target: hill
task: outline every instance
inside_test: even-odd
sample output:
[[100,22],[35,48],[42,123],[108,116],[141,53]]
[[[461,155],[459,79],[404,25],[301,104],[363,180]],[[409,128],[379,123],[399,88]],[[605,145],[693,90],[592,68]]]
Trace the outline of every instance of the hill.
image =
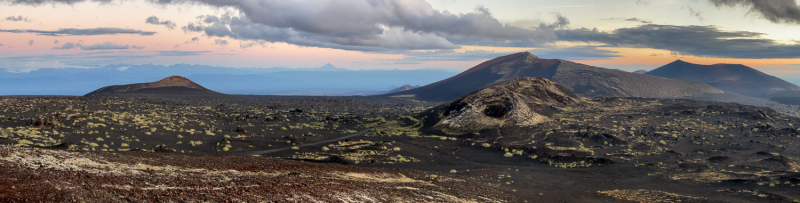
[[401,97],[409,97],[425,101],[450,101],[498,82],[520,77],[536,77],[549,79],[580,95],[588,97],[606,96],[627,97],[674,98],[696,97],[708,94],[724,93],[722,91],[703,83],[680,79],[672,79],[627,72],[596,67],[558,59],[541,59],[528,52],[522,52],[496,58],[482,63],[455,76],[438,82],[414,89],[397,93],[386,94],[390,96]]
[[122,85],[107,86],[84,95],[88,97],[103,96],[134,96],[151,95],[174,96],[225,96],[223,94],[209,90],[186,78],[179,76],[171,76],[158,81],[149,83],[141,83]]
[[800,90],[798,86],[778,78],[741,64],[725,64],[703,65],[691,63],[679,60],[673,62],[646,73],[648,75],[670,78],[682,78],[705,83],[727,92],[730,92],[752,97],[769,99],[771,93],[782,91],[793,91]]
[[388,92],[389,93],[393,93],[400,92],[412,89],[417,88],[417,87],[406,84],[406,85],[396,88],[393,89]]
[[560,108],[580,102],[581,98],[567,89],[547,79],[523,77],[504,81],[462,97],[454,101],[429,110],[426,114],[426,124],[433,124],[433,129],[449,134],[461,134],[478,131],[483,129],[517,125],[522,126],[534,125],[546,121],[551,114],[558,112]]

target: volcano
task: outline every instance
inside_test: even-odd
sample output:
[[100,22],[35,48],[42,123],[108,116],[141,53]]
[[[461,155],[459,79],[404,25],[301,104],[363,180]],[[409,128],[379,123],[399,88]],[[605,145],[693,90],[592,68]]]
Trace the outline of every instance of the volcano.
[[703,65],[691,63],[681,60],[677,60],[673,62],[646,73],[644,74],[669,78],[681,78],[705,83],[715,87],[724,91],[758,98],[769,98],[772,93],[784,91],[800,91],[800,87],[791,83],[744,65],[738,64],[725,64]]
[[155,82],[108,86],[104,87],[84,95],[88,97],[113,96],[199,96],[204,97],[225,96],[225,94],[219,93],[208,89],[182,76],[171,76]]
[[704,95],[724,93],[723,91],[706,84],[699,82],[682,79],[667,78],[596,67],[559,59],[542,59],[528,52],[520,52],[484,62],[453,77],[421,87],[405,91],[387,94],[388,96],[412,98],[418,100],[444,102],[453,100],[496,83],[515,78],[528,77],[546,78],[555,82],[577,94],[587,97],[609,96],[614,97],[678,98],[699,97]]

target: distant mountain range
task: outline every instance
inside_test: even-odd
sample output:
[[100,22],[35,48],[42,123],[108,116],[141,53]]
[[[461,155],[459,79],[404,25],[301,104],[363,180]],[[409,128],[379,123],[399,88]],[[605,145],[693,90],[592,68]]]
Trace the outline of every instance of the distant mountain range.
[[550,79],[578,94],[587,97],[609,96],[616,97],[682,98],[702,97],[711,94],[720,94],[725,92],[706,84],[690,80],[666,78],[603,68],[596,67],[558,59],[542,59],[528,52],[522,52],[496,58],[480,64],[457,75],[438,82],[410,90],[387,94],[389,96],[413,98],[426,101],[450,101],[499,82],[520,77],[534,77]]
[[705,83],[727,92],[753,97],[766,99],[771,98],[773,93],[789,91],[800,91],[800,87],[796,85],[749,67],[739,64],[725,64],[703,65],[691,63],[680,60],[678,60],[648,72],[644,74],[669,78],[682,78]]
[[147,64],[141,65],[115,64],[91,69],[66,68],[62,69],[41,69],[27,73],[0,72],[0,95],[83,95],[100,87],[113,85],[139,83],[146,81],[156,81],[172,75],[181,75],[212,90],[228,94],[287,95],[320,95],[341,96],[383,94],[395,87],[404,84],[422,85],[431,83],[458,74],[452,70],[436,69],[396,70],[353,70],[338,68],[330,64],[317,68],[236,68],[196,65],[180,64],[167,66]]

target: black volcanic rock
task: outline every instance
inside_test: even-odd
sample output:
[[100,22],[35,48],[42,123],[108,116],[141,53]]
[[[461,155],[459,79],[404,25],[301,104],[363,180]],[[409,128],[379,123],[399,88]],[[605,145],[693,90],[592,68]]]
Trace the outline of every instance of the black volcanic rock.
[[703,65],[690,63],[681,60],[677,60],[673,62],[646,73],[648,75],[671,78],[682,78],[705,83],[715,87],[724,91],[758,98],[769,98],[770,93],[782,91],[796,91],[800,90],[798,86],[778,78],[741,64],[725,64]]
[[493,84],[510,79],[521,77],[533,77],[546,78],[558,83],[577,94],[588,97],[607,96],[628,97],[677,98],[694,97],[709,94],[724,93],[722,91],[703,83],[680,79],[672,79],[601,68],[558,59],[541,59],[528,52],[522,52],[496,58],[492,60],[484,62],[455,76],[432,84],[406,91],[387,94],[388,96],[407,97],[425,101],[450,101]]
[[178,76],[171,76],[158,81],[149,83],[141,83],[122,85],[107,86],[94,91],[83,96],[91,97],[102,96],[225,96],[223,94],[209,90],[190,80],[184,77]]
[[582,98],[556,83],[547,79],[523,77],[504,81],[462,97],[454,101],[429,110],[424,113],[427,123],[435,123],[431,128],[449,134],[461,134],[480,131],[484,129],[508,126],[530,126],[546,121],[551,114],[558,112],[563,107],[581,102]]

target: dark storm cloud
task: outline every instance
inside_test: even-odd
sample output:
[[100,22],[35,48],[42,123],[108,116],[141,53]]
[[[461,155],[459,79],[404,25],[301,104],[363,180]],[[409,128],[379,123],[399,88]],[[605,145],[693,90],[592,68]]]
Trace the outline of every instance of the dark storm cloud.
[[21,16],[13,16],[7,17],[2,21],[13,21],[17,22],[19,21],[28,22],[33,21],[25,17]]
[[146,24],[163,25],[167,27],[168,29],[173,30],[176,26],[177,25],[173,22],[169,20],[159,21],[161,20],[157,17],[155,16],[151,16],[146,19]]
[[103,42],[105,43],[96,44],[88,46],[78,44],[78,45],[81,49],[82,50],[110,50],[125,49],[129,49],[130,47],[128,44],[124,45],[114,44],[110,42]]
[[119,28],[89,28],[85,29],[69,28],[62,28],[55,31],[35,30],[25,30],[13,29],[15,30],[0,29],[0,32],[15,33],[34,33],[40,35],[51,36],[74,35],[81,35],[85,36],[92,35],[106,35],[129,34],[135,34],[145,36],[153,35],[157,32],[152,32],[139,30]]
[[684,26],[648,24],[630,28],[623,28],[608,32],[586,29],[562,30],[556,31],[559,39],[565,41],[598,42],[607,44],[608,46],[665,49],[675,52],[675,54],[727,58],[800,58],[800,45],[786,45],[778,43],[774,40],[762,38],[763,33],[740,31],[723,31],[714,26]]
[[743,7],[750,8],[752,13],[756,13],[760,16],[774,23],[796,24],[800,24],[800,7],[795,0],[709,0],[712,4],[719,8],[726,7]]

